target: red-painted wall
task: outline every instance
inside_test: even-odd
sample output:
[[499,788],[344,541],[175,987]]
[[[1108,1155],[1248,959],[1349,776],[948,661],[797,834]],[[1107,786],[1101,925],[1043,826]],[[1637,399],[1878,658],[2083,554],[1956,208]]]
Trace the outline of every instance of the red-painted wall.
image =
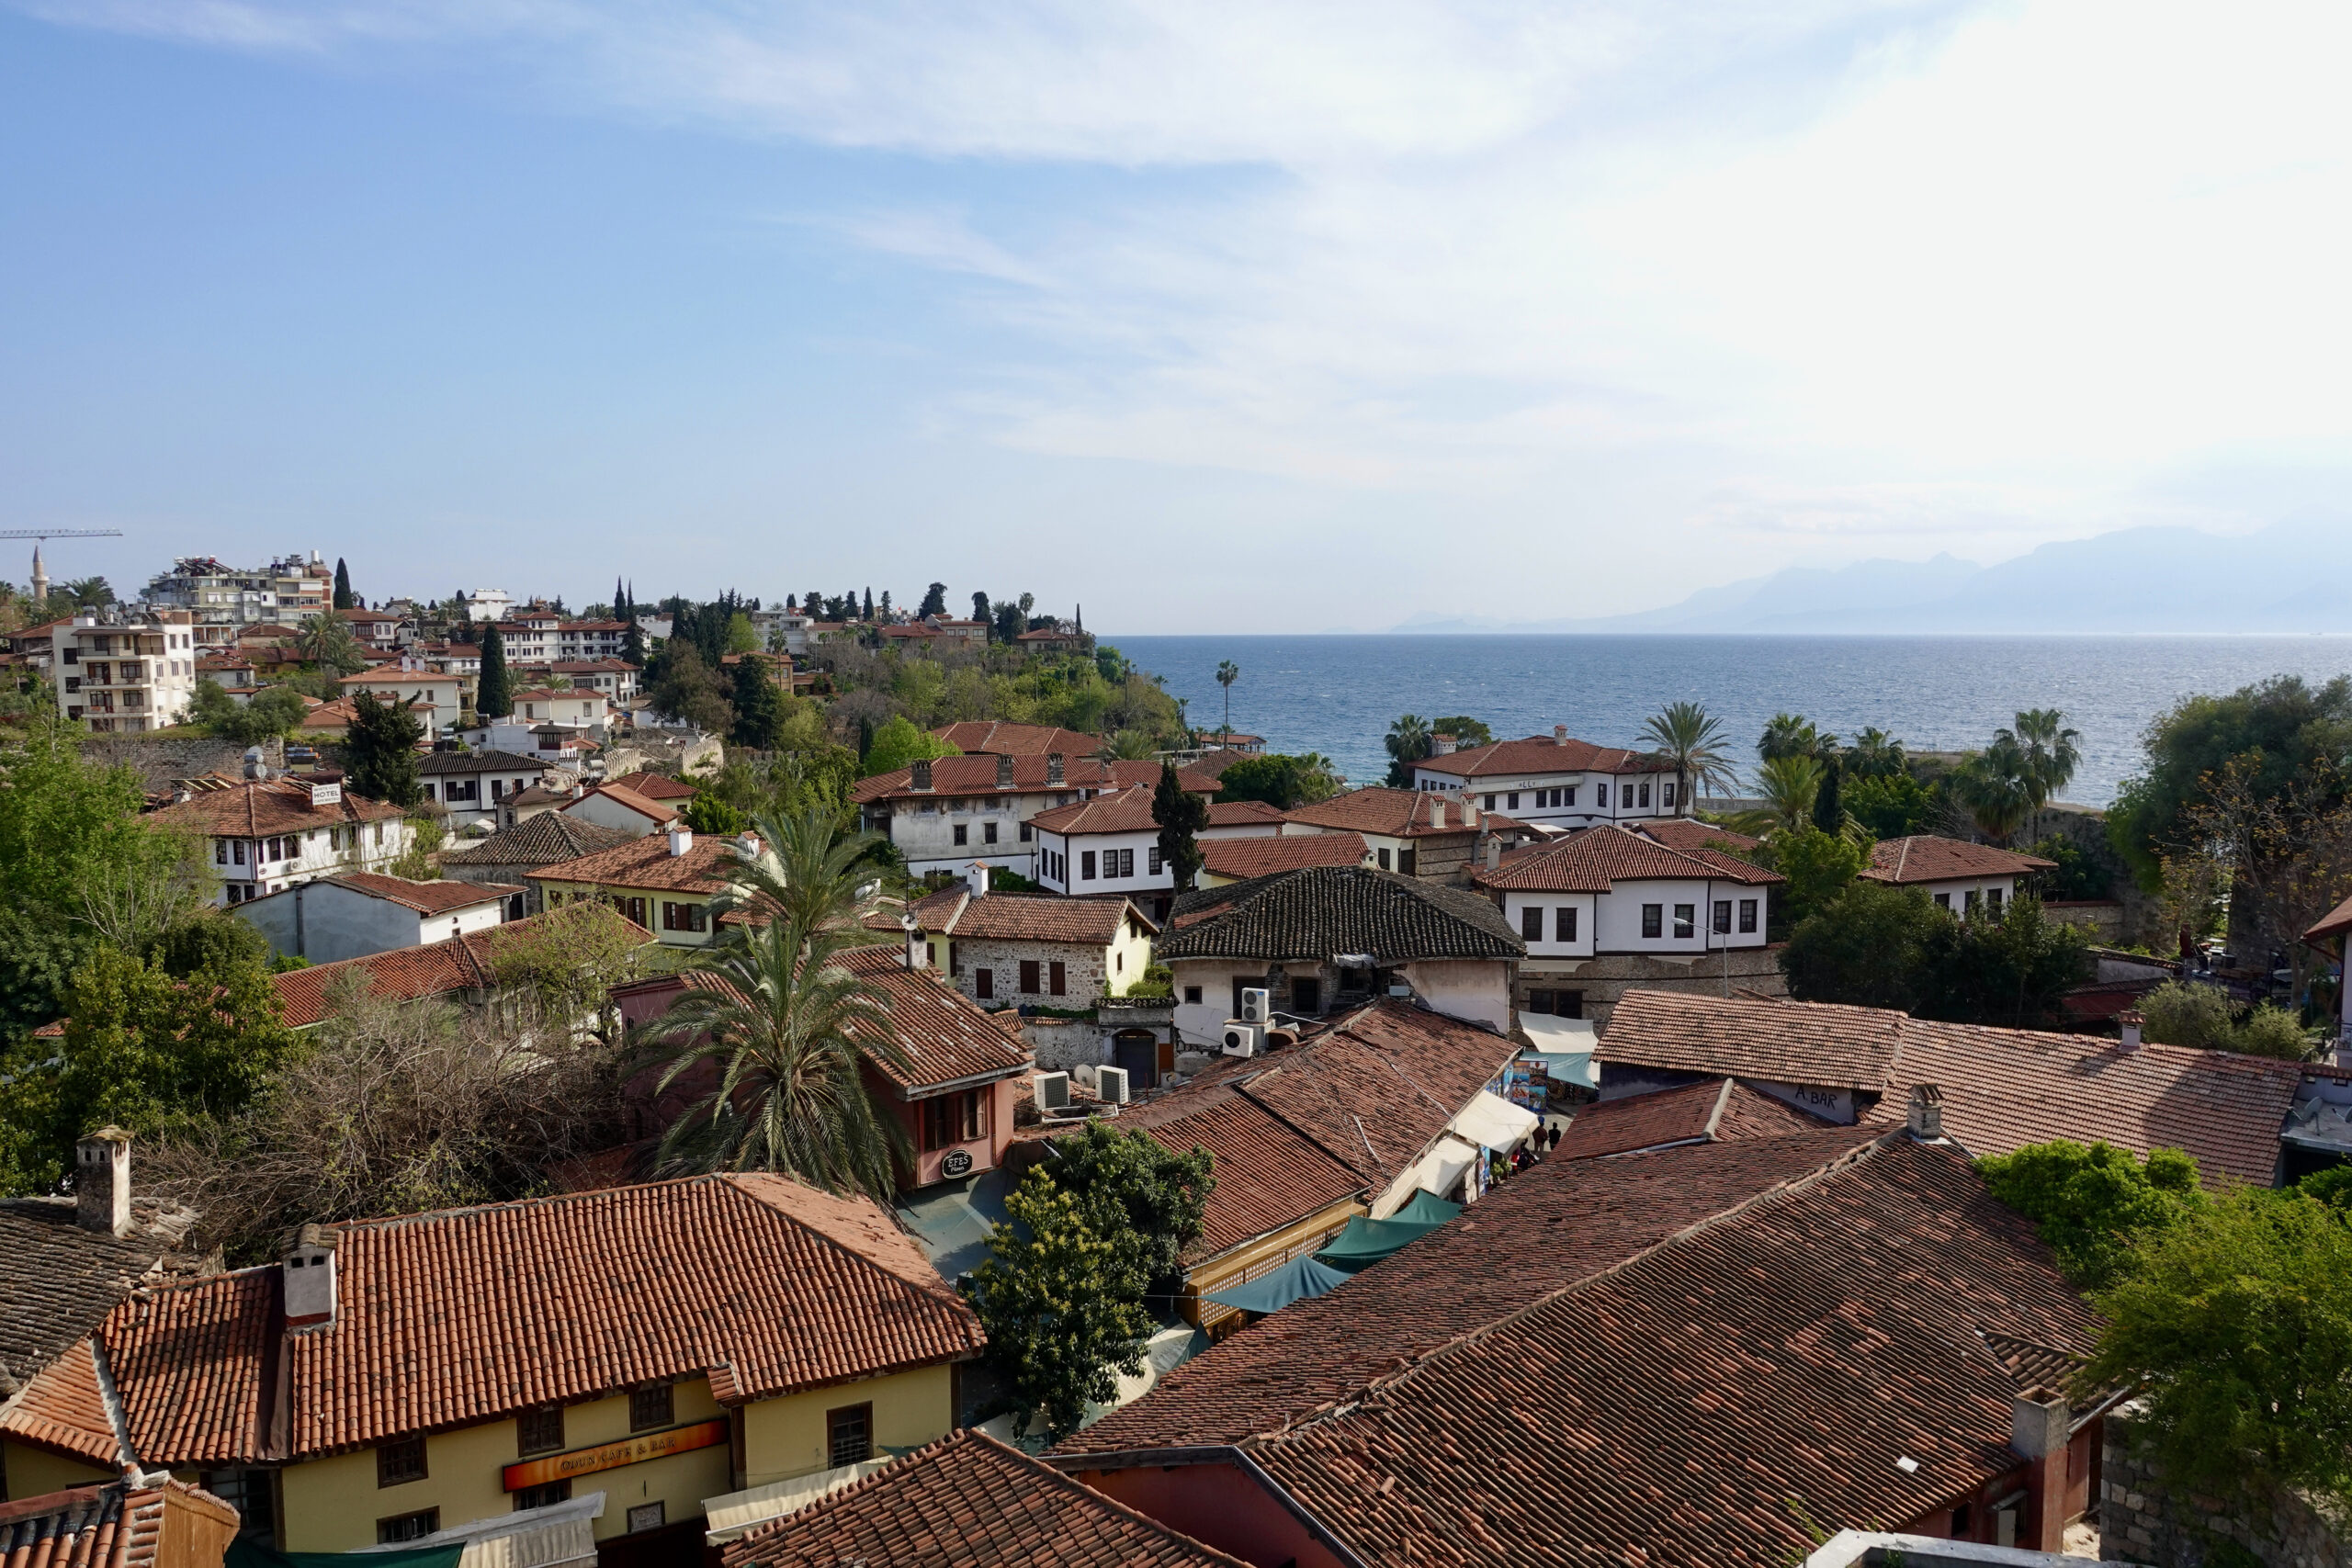
[[1261,1568],[1275,1568],[1293,1561],[1301,1568],[1344,1568],[1340,1559],[1312,1535],[1283,1505],[1237,1465],[1209,1463],[1170,1467],[1139,1466],[1114,1471],[1076,1472],[1076,1478],[1168,1527]]

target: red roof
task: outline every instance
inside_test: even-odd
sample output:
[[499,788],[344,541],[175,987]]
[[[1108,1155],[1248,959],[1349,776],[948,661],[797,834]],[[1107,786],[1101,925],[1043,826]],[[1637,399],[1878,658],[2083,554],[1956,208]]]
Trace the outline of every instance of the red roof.
[[2352,930],[2352,897],[2347,897],[2305,932],[2303,940],[2312,942]]
[[1579,739],[1539,736],[1519,740],[1504,740],[1415,761],[1416,769],[1469,778],[1515,775],[1531,777],[1585,773],[1624,773],[1671,772],[1670,767],[1650,753],[1596,746]]
[[64,1354],[38,1370],[0,1412],[0,1431],[10,1438],[74,1456],[107,1469],[118,1468],[123,1457],[99,1386],[90,1341],[77,1340]]
[[[592,796],[603,796],[657,825],[668,823],[678,816],[679,808],[666,800],[649,796],[619,783],[605,783],[585,791],[582,796],[560,808],[567,812],[574,811],[582,802]],[[686,793],[689,797],[694,792],[690,789]]]
[[951,723],[930,732],[967,754],[1001,754],[1039,757],[1057,752],[1071,758],[1092,756],[1104,744],[1102,737],[1058,728],[990,720]]
[[1718,824],[1685,818],[1667,818],[1645,820],[1634,825],[1635,830],[1667,846],[1688,852],[1707,849],[1741,856],[1759,846],[1760,839],[1734,831]]
[[1860,874],[1862,878],[1903,886],[1948,880],[2011,877],[2053,869],[2055,862],[1993,847],[1928,834],[1879,841],[1873,848],[1871,866]]
[[[1036,829],[1067,836],[1118,832],[1158,831],[1152,813],[1155,790],[1151,786],[1137,784],[1115,795],[1106,795],[1039,812],[1029,819]],[[1209,803],[1209,828],[1259,825],[1278,829],[1284,819],[1279,809],[1259,800]]]
[[1239,881],[1311,866],[1361,864],[1371,853],[1362,835],[1351,831],[1328,831],[1278,836],[1213,840],[1201,842],[1204,871]]
[[[923,932],[957,938],[1105,946],[1116,941],[1124,923],[1132,920],[1147,934],[1159,928],[1124,897],[1080,898],[991,893],[984,897],[975,897],[968,885],[961,883],[909,905]],[[868,929],[896,933],[901,930],[897,914],[883,909],[868,917],[865,923]]]
[[443,914],[457,909],[501,900],[507,894],[524,891],[519,886],[488,885],[449,880],[419,881],[375,873],[347,872],[320,880],[394,903],[426,915]]
[[1472,879],[1480,886],[1504,890],[1606,893],[1617,883],[1647,880],[1729,880],[1746,886],[1769,886],[1785,881],[1779,874],[1711,849],[1672,849],[1619,824],[1603,824],[1576,831],[1558,840],[1519,849],[1504,855],[1497,867],[1476,869]]
[[698,793],[695,786],[674,778],[648,771],[639,771],[607,781],[608,787],[619,787],[653,801],[681,801],[692,798]]
[[[997,755],[970,755],[935,759],[932,763],[933,785],[928,792],[911,788],[911,766],[861,780],[851,789],[852,800],[862,805],[888,798],[927,799],[946,796],[984,796],[1009,794],[1069,793],[1075,796],[1088,790],[1122,790],[1140,785],[1157,785],[1162,764],[1148,761],[1103,761],[1086,756],[1065,756],[1065,782],[1048,784],[1048,757],[1023,753],[1013,756],[1012,784],[1001,788]],[[1180,769],[1180,778],[1188,792],[1214,795],[1222,786],[1214,779]]]
[[1600,1101],[1578,1110],[1551,1158],[1583,1159],[1696,1142],[1717,1142],[1744,1137],[1770,1137],[1819,1130],[1829,1123],[1729,1078]]
[[1391,837],[1410,837],[1516,829],[1518,824],[1480,810],[1475,823],[1466,819],[1471,805],[1448,792],[1404,790],[1370,785],[1286,812],[1286,820],[1332,829],[1351,830]]
[[150,819],[158,825],[225,837],[261,837],[315,828],[397,819],[403,815],[400,807],[353,794],[346,784],[339,803],[313,807],[311,784],[306,780],[281,777],[264,781],[240,781],[228,788],[199,792],[187,800],[154,811]]
[[838,1568],[854,1562],[893,1568],[960,1568],[1016,1563],[1025,1568],[1244,1568],[1240,1562],[1183,1536],[977,1430],[966,1428],[901,1458],[881,1471],[741,1539],[725,1551],[724,1568]]
[[[576,915],[571,906],[439,942],[275,974],[270,977],[280,999],[283,1021],[289,1027],[301,1028],[322,1021],[331,1010],[330,997],[338,980],[352,971],[368,976],[368,995],[381,998],[413,1000],[492,987],[497,951],[521,935],[573,919],[615,920],[643,942],[653,942],[653,934],[602,903],[582,903]],[[450,883],[453,888],[475,885]]]
[[166,1478],[158,1485],[129,1479],[79,1487],[0,1503],[0,1568],[149,1568],[166,1562],[173,1568],[218,1568],[239,1527],[239,1513],[221,1498],[185,1483]]
[[336,1225],[338,1318],[330,1327],[284,1334],[276,1265],[131,1297],[101,1329],[137,1451],[148,1464],[304,1459],[368,1446],[394,1437],[494,1420],[526,1408],[609,1395],[646,1382],[707,1375],[720,1404],[732,1404],[977,1355],[983,1341],[978,1320],[903,1231],[870,1201],[820,1193],[782,1177],[736,1173]]
[[527,873],[533,881],[588,884],[626,890],[673,891],[713,896],[728,886],[722,872],[736,857],[729,839],[697,833],[682,856],[670,853],[668,834],[656,833],[576,859],[539,867]]

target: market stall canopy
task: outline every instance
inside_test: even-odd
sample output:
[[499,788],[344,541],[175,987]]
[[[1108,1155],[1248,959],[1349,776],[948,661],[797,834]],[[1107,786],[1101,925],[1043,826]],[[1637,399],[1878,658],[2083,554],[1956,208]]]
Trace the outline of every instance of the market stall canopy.
[[1488,1092],[1480,1092],[1452,1122],[1448,1130],[1461,1140],[1499,1152],[1510,1150],[1539,1123],[1535,1113]]
[[1315,1260],[1350,1275],[1388,1257],[1439,1225],[1442,1221],[1376,1220],[1359,1215],[1351,1218],[1341,1235],[1315,1257]]
[[1598,1090],[1598,1075],[1591,1057],[1598,1035],[1592,1021],[1523,1012],[1519,1015],[1520,1031],[1532,1043],[1532,1048],[1522,1053],[1523,1057],[1542,1064],[1549,1078]]
[[1376,1216],[1384,1219],[1414,1217],[1406,1213],[1423,1198],[1458,1212],[1458,1207],[1437,1195],[1458,1189],[1464,1171],[1482,1156],[1476,1146],[1451,1135],[1442,1137],[1408,1174],[1402,1184],[1413,1190],[1413,1195],[1391,1215]]
[[1210,1302],[1258,1314],[1273,1313],[1297,1300],[1320,1296],[1348,1280],[1350,1272],[1327,1266],[1312,1257],[1301,1256],[1278,1269],[1240,1285],[1204,1296]]
[[1464,1206],[1439,1197],[1432,1191],[1425,1189],[1416,1190],[1410,1200],[1387,1218],[1422,1224],[1442,1224],[1457,1216]]

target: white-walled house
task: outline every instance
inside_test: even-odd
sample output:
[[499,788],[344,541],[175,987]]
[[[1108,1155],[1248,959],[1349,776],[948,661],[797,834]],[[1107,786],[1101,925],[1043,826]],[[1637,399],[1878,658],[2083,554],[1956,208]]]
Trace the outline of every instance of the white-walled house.
[[149,818],[156,825],[196,834],[209,840],[212,870],[222,885],[220,903],[231,908],[306,880],[348,872],[386,871],[411,845],[411,829],[401,808],[345,792],[340,773],[320,772],[300,778],[279,777],[194,789]]
[[262,931],[277,955],[305,958],[319,964],[439,942],[489,929],[522,917],[526,889],[519,885],[486,885],[459,881],[416,882],[385,874],[343,873],[298,884],[237,907],[234,914]]
[[[1035,878],[1035,836],[1029,819],[1039,812],[1158,781],[1160,764],[1149,761],[1105,761],[1088,757],[1001,754],[946,756],[862,780],[851,790],[865,829],[890,838],[914,876],[940,871],[959,876],[976,857],[1026,877]],[[1214,796],[1220,787],[1215,779],[1179,771],[1186,789]]]
[[464,713],[463,679],[457,674],[417,668],[414,659],[404,659],[399,665],[389,664],[360,673],[342,677],[338,682],[343,696],[349,698],[364,691],[379,698],[403,703],[413,702],[419,717],[425,723],[428,738],[459,724]]
[[1677,802],[1678,783],[1671,770],[1649,753],[1598,746],[1568,737],[1563,725],[1552,736],[1497,742],[1465,750],[1453,750],[1450,737],[1439,737],[1437,753],[1414,763],[1414,788],[1463,795],[1482,807],[1528,823],[1570,828],[1674,816],[1686,802]]
[[1362,836],[1375,867],[1435,881],[1456,881],[1471,865],[1485,859],[1491,845],[1511,848],[1535,834],[1515,819],[1483,808],[1476,799],[1435,790],[1406,790],[1372,786],[1341,794],[1284,813],[1283,836],[1347,833]]
[[419,760],[418,769],[426,797],[444,806],[451,828],[464,828],[483,820],[497,824],[503,803],[526,790],[542,784],[548,777],[548,766],[536,759],[494,749],[460,751],[436,751]]
[[1863,879],[1925,891],[1937,906],[1962,915],[1983,906],[1989,914],[1998,915],[2027,876],[2056,868],[2052,861],[1994,847],[1929,834],[1880,841],[1873,847],[1871,864],[1859,874]]
[[1571,1017],[1600,1017],[1629,983],[1654,986],[1679,974],[1696,986],[1722,986],[1731,975],[1747,990],[1768,958],[1770,889],[1785,879],[1722,850],[1698,845],[1677,849],[1628,828],[1611,825],[1583,829],[1554,842],[1519,850],[1472,874],[1475,886],[1490,897],[1527,949],[1520,976],[1523,1010]]
[[[1041,812],[1029,820],[1036,837],[1036,882],[1055,893],[1080,896],[1104,894],[1148,895],[1173,890],[1173,874],[1161,861],[1152,811],[1154,788],[1140,784],[1119,793]],[[1262,801],[1211,802],[1208,825],[1196,834],[1196,841],[1279,836],[1283,827],[1283,813]]]
[[668,828],[678,818],[683,802],[657,801],[620,784],[608,783],[583,789],[580,795],[557,808],[564,814],[599,826],[623,831],[632,838],[639,838]]
[[[1101,997],[1122,995],[1141,977],[1151,958],[1151,939],[1159,929],[1131,900],[1080,899],[990,892],[985,866],[979,866],[970,881],[959,883],[906,907],[916,919],[919,939],[928,944],[927,964],[976,1001],[991,1005],[1034,1003],[1060,1008],[1086,1009]],[[868,929],[897,934],[903,931],[897,911],[885,910],[867,919]]]
[[551,724],[591,730],[610,725],[613,706],[605,693],[594,687],[577,686],[560,690],[531,689],[513,693],[512,720],[533,725]]

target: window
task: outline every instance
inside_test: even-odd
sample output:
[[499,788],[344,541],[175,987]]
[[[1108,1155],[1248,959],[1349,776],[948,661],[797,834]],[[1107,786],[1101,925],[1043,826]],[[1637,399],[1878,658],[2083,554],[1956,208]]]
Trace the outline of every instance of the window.
[[1315,1013],[1320,1011],[1320,981],[1317,977],[1295,976],[1290,979],[1290,998],[1292,1010],[1303,1013]]
[[1198,986],[1186,986],[1183,990],[1184,999],[1187,1005],[1199,1005],[1203,999],[1203,988]]
[[1396,852],[1396,869],[1400,874],[1410,875],[1416,874],[1417,860],[1417,850],[1412,847],[1403,847]]
[[869,1403],[829,1410],[826,1418],[829,1463],[836,1468],[866,1461],[872,1457],[872,1406]]
[[659,1500],[630,1506],[628,1511],[628,1533],[634,1534],[656,1530],[664,1528],[666,1521],[666,1506],[664,1501]]
[[503,801],[504,795],[504,781],[493,778],[491,783],[492,798],[493,802]]
[[1544,909],[1540,907],[1531,906],[1521,908],[1521,915],[1522,937],[1527,942],[1539,942],[1543,940],[1544,923]]
[[1985,890],[1985,897],[1988,912],[1996,916],[2001,914],[2004,898],[2004,891],[1996,886]]
[[1661,785],[1661,804],[1663,808],[1672,808],[1676,803],[1676,784],[1664,782]]
[[377,1523],[378,1544],[386,1545],[416,1540],[438,1532],[438,1508],[428,1509],[379,1519]]
[[1712,911],[1712,931],[1718,934],[1729,934],[1732,930],[1732,904],[1729,899],[1713,901]]
[[662,1383],[634,1388],[630,1394],[630,1430],[636,1432],[669,1427],[673,1423],[673,1393],[672,1384]]
[[1118,861],[1117,875],[1123,878],[1132,878],[1135,874],[1135,852],[1133,849],[1125,849],[1115,852]]
[[1377,850],[1377,863],[1379,869],[1385,871],[1392,869],[1391,864],[1391,852],[1385,847]]
[[571,1495],[571,1483],[568,1479],[524,1488],[514,1494],[514,1508],[518,1511],[544,1507],[569,1501]]
[[1156,876],[1161,873],[1163,866],[1163,857],[1159,849],[1154,847],[1148,850],[1147,868],[1148,874]]
[[1561,804],[1567,807],[1575,807],[1578,786],[1568,786],[1560,792]]
[[1980,892],[1975,889],[1968,889],[1964,895],[1964,902],[1965,909],[1970,912],[1975,911],[1980,902]]
[[994,999],[993,969],[980,966],[974,971],[975,993],[978,999],[986,1000]]
[[1024,960],[1019,962],[1019,986],[1022,993],[1027,995],[1036,995],[1040,989],[1041,965],[1037,960]]
[[948,946],[948,972],[951,976],[961,975],[960,957],[960,944],[951,941]]
[[1506,805],[1507,809],[1515,810],[1520,807],[1521,800],[1520,792],[1511,792],[1507,795]]
[[922,1147],[924,1152],[933,1152],[983,1137],[987,1134],[986,1090],[967,1090],[943,1095],[922,1101]]
[[1497,796],[1492,794],[1485,794],[1483,797],[1483,808],[1487,810],[1492,810],[1496,807]]
[[1695,904],[1677,904],[1674,908],[1674,936],[1679,939],[1688,939],[1695,935]]
[[1657,938],[1662,935],[1663,906],[1658,904],[1646,904],[1642,907],[1642,935],[1645,938]]
[[627,918],[639,926],[649,925],[648,900],[642,897],[629,897],[620,901]]
[[1067,995],[1067,976],[1066,964],[1062,961],[1052,961],[1049,965],[1048,981],[1048,990],[1051,995],[1058,997]]
[[1024,822],[1018,825],[1017,840],[1025,843],[1033,840],[1033,829],[1031,824]]
[[1583,996],[1582,991],[1537,989],[1530,991],[1528,1004],[1522,1010],[1538,1014],[1574,1019],[1581,1019]]
[[215,839],[215,864],[228,864],[229,845],[230,841],[224,839]]
[[705,905],[664,899],[662,904],[662,929],[667,931],[697,932],[707,930],[707,911]]
[[1933,896],[1933,901],[1936,907],[1949,910],[1951,907],[1951,897],[1949,893],[1938,893]]
[[1609,784],[1604,781],[1596,784],[1596,803],[1597,807],[1607,807],[1609,803]]
[[564,1409],[560,1404],[524,1411],[517,1418],[517,1457],[526,1457],[560,1450],[564,1446]]
[[1650,803],[1651,786],[1649,781],[1645,779],[1640,782],[1638,805],[1645,808]]
[[1080,880],[1094,880],[1096,876],[1097,852],[1081,852],[1080,860]]
[[1738,931],[1742,933],[1751,934],[1757,931],[1758,900],[1752,898],[1739,900]]
[[379,1488],[403,1484],[427,1478],[427,1470],[425,1439],[422,1436],[397,1440],[379,1446],[376,1450],[378,1480]]
[[1555,910],[1555,941],[1566,942],[1577,941],[1578,910],[1574,907],[1560,907]]
[[967,825],[956,824],[952,828],[953,844],[959,847],[967,845]]
[[999,840],[999,824],[994,821],[989,821],[983,824],[983,843],[988,844],[996,844]]

